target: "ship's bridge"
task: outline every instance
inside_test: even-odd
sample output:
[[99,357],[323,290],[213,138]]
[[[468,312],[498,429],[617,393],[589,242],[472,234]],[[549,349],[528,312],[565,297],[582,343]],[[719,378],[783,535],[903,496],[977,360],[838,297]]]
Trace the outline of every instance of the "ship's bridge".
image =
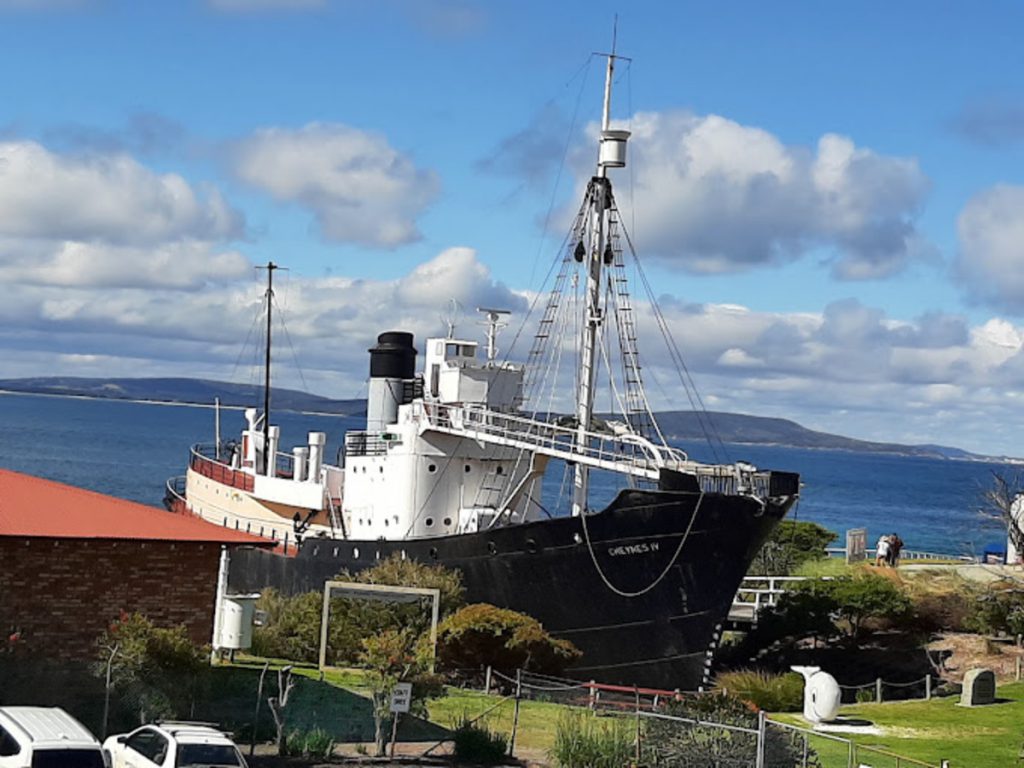
[[523,384],[523,372],[521,367],[490,360],[485,361],[480,359],[478,342],[449,338],[433,338],[427,340],[424,378],[427,384],[425,393],[427,398],[444,404],[464,403],[485,405],[488,409],[500,411],[511,410],[519,401]]

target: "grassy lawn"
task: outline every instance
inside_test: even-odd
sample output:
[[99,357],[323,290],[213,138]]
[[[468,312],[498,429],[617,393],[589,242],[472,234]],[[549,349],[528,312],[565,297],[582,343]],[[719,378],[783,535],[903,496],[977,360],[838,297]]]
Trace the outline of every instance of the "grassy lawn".
[[[1018,753],[1024,738],[1024,682],[999,686],[998,695],[1002,702],[993,705],[975,708],[958,707],[959,696],[927,701],[895,702],[880,704],[860,704],[843,707],[841,713],[843,717],[869,720],[882,728],[882,736],[861,735],[850,737],[860,745],[878,748],[938,765],[941,759],[949,759],[951,768],[1011,768],[1017,764]],[[825,767],[846,766],[846,754],[844,745],[828,743],[823,739],[813,739],[812,744],[826,760]],[[861,762],[884,768],[895,764],[895,760],[875,759],[868,751],[858,753]],[[773,719],[798,725],[807,725],[797,715],[773,715]]]

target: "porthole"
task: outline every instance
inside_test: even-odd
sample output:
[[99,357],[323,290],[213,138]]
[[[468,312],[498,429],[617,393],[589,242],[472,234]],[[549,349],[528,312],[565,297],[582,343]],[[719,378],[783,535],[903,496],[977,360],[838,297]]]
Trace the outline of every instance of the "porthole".
[[500,476],[504,474],[504,468],[503,466],[499,464],[496,468],[496,474]]
[[375,553],[375,558],[376,560],[380,560],[380,552],[378,549]]
[[429,517],[425,519],[425,525],[428,527],[432,527],[434,522],[433,518]]
[[434,473],[438,470],[436,464],[430,463],[427,468],[429,473]]
[[381,466],[379,468],[379,473],[382,474],[384,473],[384,468],[385,467]]
[[464,471],[467,473],[471,472],[471,465],[467,464],[464,467]]
[[357,548],[353,548],[352,555],[354,559],[359,559],[360,553],[359,549],[356,547]]
[[400,559],[404,561],[406,558],[406,552],[405,550],[401,550],[400,555]]
[[497,553],[497,547],[493,541],[489,541],[487,547],[489,553],[493,555]]
[[538,550],[538,546],[536,541],[532,538],[528,538],[525,543],[526,549],[530,554],[536,554]]
[[339,548],[337,547],[336,546],[333,550],[333,555],[334,557],[338,557],[339,553]]
[[582,538],[579,533],[574,533],[573,536],[573,540],[575,544],[579,544],[582,543]]
[[438,553],[437,549],[432,547],[429,551],[429,554],[432,559],[437,560],[438,558]]
[[446,527],[451,525],[451,518],[446,517],[443,522]]
[[390,522],[386,517],[384,521],[385,523],[385,527],[388,527],[390,523]]

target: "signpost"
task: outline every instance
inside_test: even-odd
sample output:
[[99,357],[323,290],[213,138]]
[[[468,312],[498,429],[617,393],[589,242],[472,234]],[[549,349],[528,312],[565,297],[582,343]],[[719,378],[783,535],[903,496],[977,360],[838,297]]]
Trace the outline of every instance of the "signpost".
[[846,533],[846,560],[847,564],[858,563],[863,562],[866,558],[867,530],[863,528],[848,529]]
[[409,712],[411,703],[412,693],[412,683],[404,682],[395,683],[391,693],[390,711],[393,715],[393,725],[390,752],[390,757],[394,759],[395,746],[397,738],[397,732],[398,722],[400,714]]

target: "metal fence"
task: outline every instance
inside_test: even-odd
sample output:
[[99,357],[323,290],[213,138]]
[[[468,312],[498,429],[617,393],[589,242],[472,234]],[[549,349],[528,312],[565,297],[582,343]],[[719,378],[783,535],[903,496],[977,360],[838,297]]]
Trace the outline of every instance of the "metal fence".
[[836,735],[771,720],[767,720],[767,733],[787,733],[800,744],[799,761],[794,764],[793,768],[948,768],[948,761],[929,762],[901,755],[878,748],[859,744],[851,739]]

